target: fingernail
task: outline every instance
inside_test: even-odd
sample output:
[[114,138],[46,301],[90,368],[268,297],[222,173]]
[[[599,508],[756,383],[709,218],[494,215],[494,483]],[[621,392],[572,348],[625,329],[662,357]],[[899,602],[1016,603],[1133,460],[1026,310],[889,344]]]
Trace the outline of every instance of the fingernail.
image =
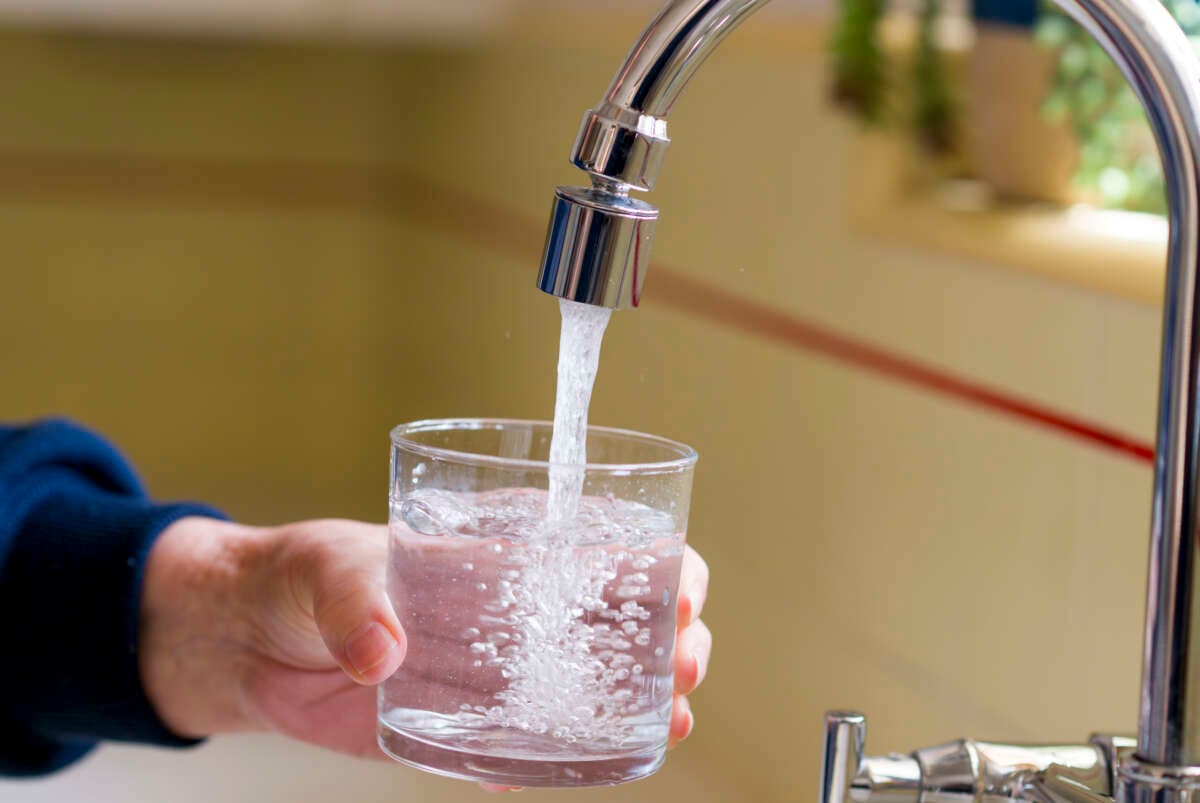
[[391,650],[398,645],[397,640],[387,629],[377,622],[372,621],[360,626],[347,637],[344,646],[347,659],[360,675],[364,675],[388,659]]

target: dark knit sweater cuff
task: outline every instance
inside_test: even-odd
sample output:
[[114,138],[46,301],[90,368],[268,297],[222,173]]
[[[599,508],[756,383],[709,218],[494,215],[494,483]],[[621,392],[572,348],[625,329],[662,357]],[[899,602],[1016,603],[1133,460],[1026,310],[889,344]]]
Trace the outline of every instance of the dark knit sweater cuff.
[[[76,443],[68,450],[25,471],[20,495],[0,500],[1,528],[10,529],[9,552],[1,556],[0,609],[5,612],[6,660],[0,663],[0,773],[39,774],[57,769],[82,755],[97,741],[109,740],[183,746],[196,743],[173,735],[161,722],[142,689],[138,663],[139,610],[147,556],[158,535],[174,521],[187,516],[223,517],[209,507],[187,504],[160,505],[145,498],[124,461],[105,472],[105,460],[74,461],[93,446]],[[72,436],[95,438],[76,429]],[[111,448],[95,439],[100,450]]]

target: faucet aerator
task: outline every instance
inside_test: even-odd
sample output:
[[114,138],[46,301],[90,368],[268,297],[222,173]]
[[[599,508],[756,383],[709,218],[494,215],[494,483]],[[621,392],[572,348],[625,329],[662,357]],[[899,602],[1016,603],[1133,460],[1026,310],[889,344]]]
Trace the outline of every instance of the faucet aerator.
[[612,191],[600,188],[559,187],[556,191],[537,286],[545,292],[563,299],[616,309],[636,308],[640,302],[642,288],[649,266],[649,258],[658,211],[654,206],[620,193],[615,186]]

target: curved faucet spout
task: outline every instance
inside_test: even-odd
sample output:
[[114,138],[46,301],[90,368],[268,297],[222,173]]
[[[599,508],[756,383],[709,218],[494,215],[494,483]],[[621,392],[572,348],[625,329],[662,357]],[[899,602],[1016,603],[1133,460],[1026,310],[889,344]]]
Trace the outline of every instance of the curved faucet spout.
[[687,83],[710,53],[749,15],[766,4],[769,0],[707,0],[703,2],[668,3],[657,15],[631,50],[624,65],[617,73],[605,96],[606,103],[657,118],[666,118]]
[[[1139,729],[1138,765],[1127,777],[1132,796],[1147,800],[1170,788],[1170,777],[1200,789],[1200,766],[1189,775],[1157,769],[1200,765],[1200,641],[1192,645],[1191,628],[1200,628],[1200,594],[1195,586],[1200,434],[1200,353],[1197,275],[1200,235],[1200,67],[1185,36],[1158,0],[1054,0],[1094,36],[1124,72],[1144,106],[1159,145],[1166,180],[1170,220],[1146,626]],[[563,298],[617,308],[638,305],[647,271],[657,209],[627,196],[630,190],[652,189],[668,143],[665,118],[701,62],[740,23],[767,0],[670,0],[646,29],[599,104],[585,115],[571,161],[592,176],[591,188],[558,188],[539,280],[542,290]]]
[[685,0],[666,3],[631,50],[600,103],[586,114],[571,156],[572,163],[591,174],[597,185],[621,195],[629,189],[650,190],[654,186],[668,142],[666,119],[682,91],[703,62],[746,17],[766,4],[769,0]]

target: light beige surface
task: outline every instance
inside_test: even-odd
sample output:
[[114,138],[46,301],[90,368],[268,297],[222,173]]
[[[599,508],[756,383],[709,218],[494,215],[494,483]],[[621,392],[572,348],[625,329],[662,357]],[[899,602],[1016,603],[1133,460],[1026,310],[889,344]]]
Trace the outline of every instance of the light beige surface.
[[[1090,731],[1134,726],[1150,478],[1149,467],[1061,436],[674,312],[655,302],[652,273],[643,310],[617,316],[608,332],[591,419],[656,432],[694,444],[700,453],[690,536],[714,569],[708,612],[717,641],[708,684],[695,697],[698,731],[657,779],[580,799],[785,802],[814,796],[822,710],[850,706],[869,711],[871,751],[903,750],[965,734],[1000,739],[1083,739]],[[251,522],[330,514],[383,519],[387,428],[423,415],[549,416],[558,313],[531,288],[541,241],[530,237],[524,259],[479,247],[372,206],[326,211],[145,196],[135,190],[49,190],[33,181],[0,186],[0,234],[5,260],[0,326],[4,418],[69,413],[107,432],[133,456],[158,495],[202,497]],[[655,201],[663,209],[655,255],[715,284],[966,376],[1150,439],[1153,424],[1159,316],[1153,307],[1018,273],[864,238],[849,217],[854,129],[827,111],[820,58],[751,46],[755,32],[777,43],[781,33],[751,24],[697,78],[672,119],[674,142]],[[0,153],[36,151],[87,162],[90,153],[174,159],[327,160],[402,167],[490,198],[511,212],[542,220],[555,183],[579,181],[563,163],[580,114],[604,88],[627,41],[565,46],[548,21],[544,43],[495,41],[456,49],[348,50],[338,47],[170,44],[11,34],[0,46],[0,95],[6,98]],[[238,801],[476,799],[475,791],[390,767],[372,769],[263,738],[237,737],[179,756],[115,748],[44,784],[0,784],[4,801]]]
[[1140,213],[1077,205],[1067,208],[1041,203],[995,201],[986,185],[978,181],[932,182],[921,176],[911,148],[891,136],[867,131],[854,136],[851,182],[853,218],[863,232],[900,246],[930,249],[970,261],[981,262],[1147,305],[1159,306],[1163,294],[1168,226],[1166,218]]
[[[209,803],[213,801],[279,801],[283,803],[328,803],[333,800],[360,803],[403,803],[407,801],[484,802],[496,800],[470,785],[382,763],[349,760],[272,736],[240,735],[221,739],[194,751],[172,753],[137,747],[113,747],[101,758],[88,759],[51,780],[0,784],[3,799],[29,803],[63,803],[67,801],[152,801],[164,803]],[[620,799],[632,803],[657,803],[664,800],[698,800],[739,799],[730,789],[719,793],[721,782],[690,759],[682,759],[650,779],[619,790]],[[595,789],[570,792],[527,792],[521,799],[570,802],[598,799]]]

